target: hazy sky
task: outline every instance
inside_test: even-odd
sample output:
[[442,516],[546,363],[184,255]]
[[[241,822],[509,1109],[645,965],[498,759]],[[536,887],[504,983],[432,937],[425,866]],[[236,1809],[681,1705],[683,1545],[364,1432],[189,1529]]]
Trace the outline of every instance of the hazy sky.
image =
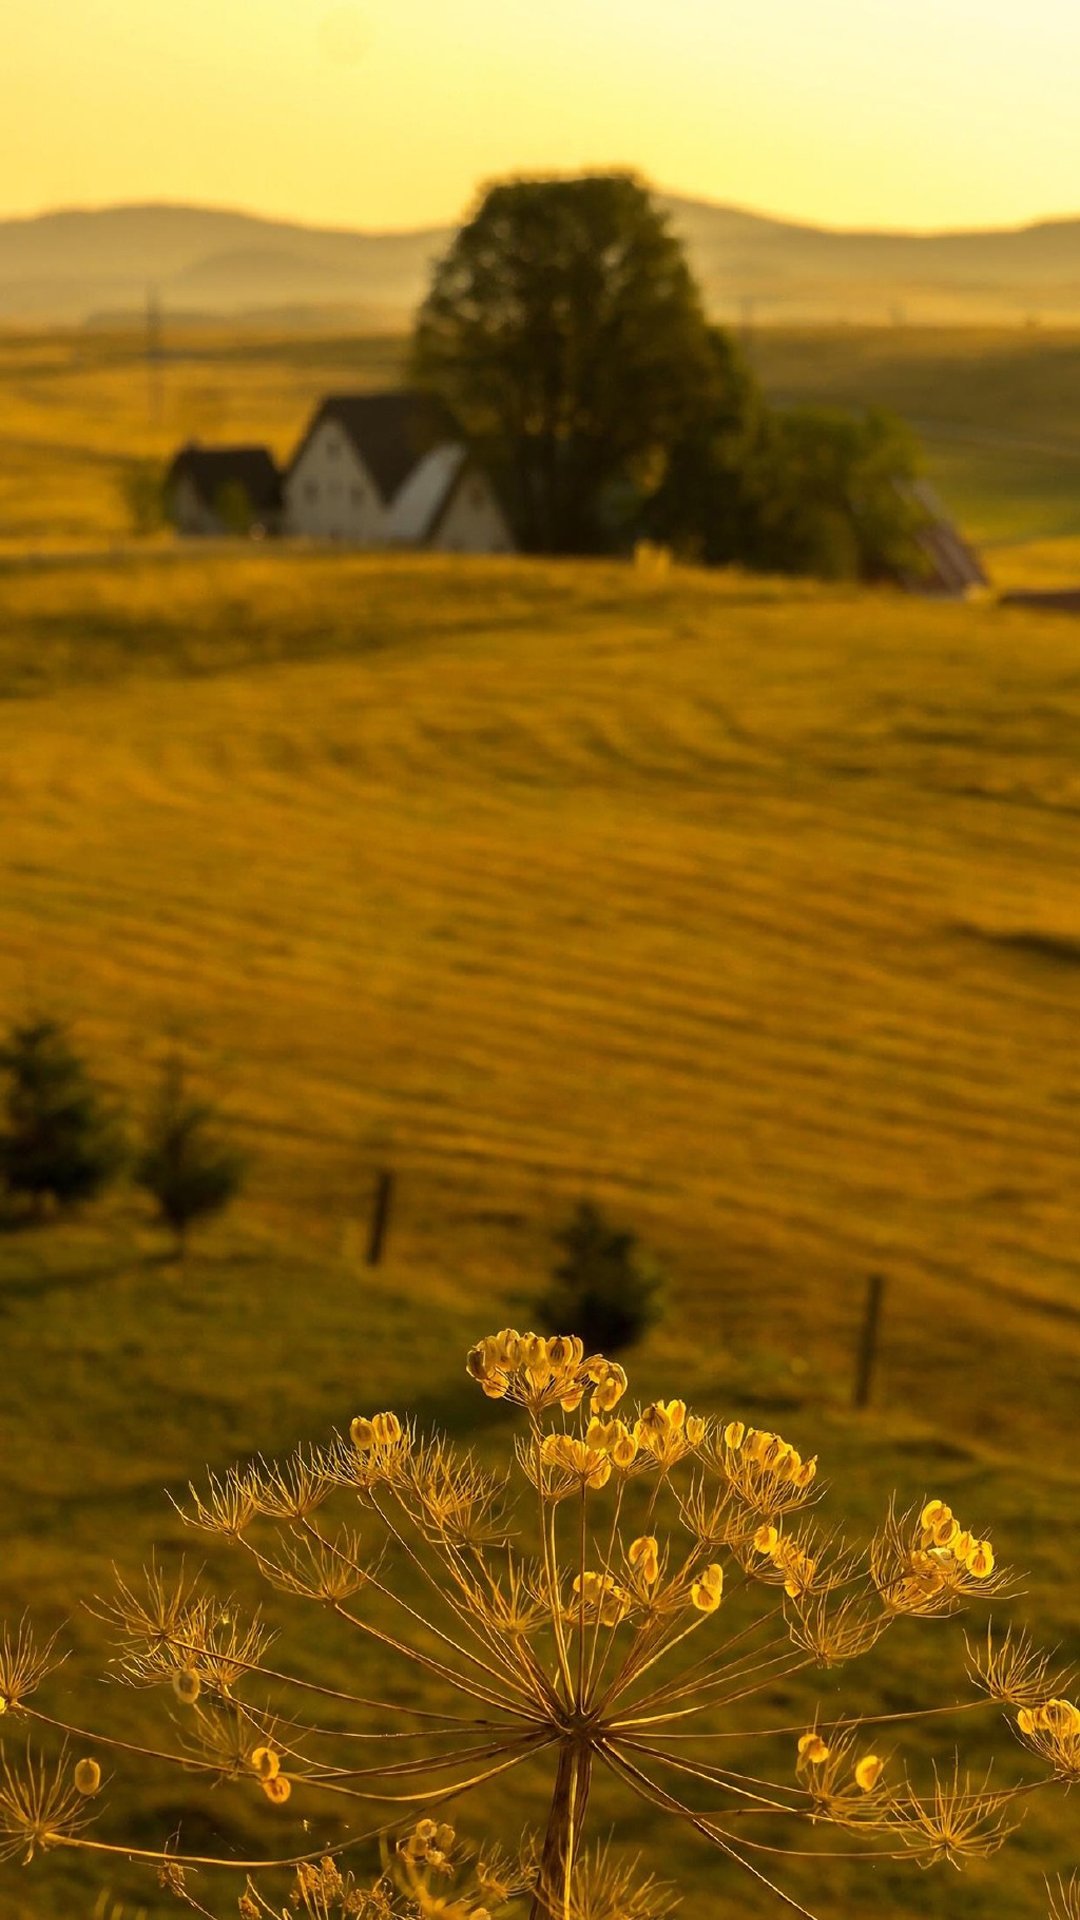
[[633,163],[657,183],[687,193],[822,222],[925,227],[1010,222],[1080,211],[1080,0],[382,0],[12,0],[8,0],[0,56],[0,214],[157,198],[237,206],[319,222],[373,227],[444,222],[464,209],[478,180],[506,172]]

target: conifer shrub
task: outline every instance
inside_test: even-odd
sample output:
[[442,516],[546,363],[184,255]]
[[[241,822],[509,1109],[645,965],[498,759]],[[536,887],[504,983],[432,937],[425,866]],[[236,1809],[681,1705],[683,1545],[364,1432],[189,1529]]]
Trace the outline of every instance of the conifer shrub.
[[142,1145],[134,1167],[135,1182],[153,1198],[159,1215],[175,1236],[180,1254],[185,1252],[191,1227],[220,1213],[236,1195],[243,1181],[244,1157],[221,1136],[221,1115],[213,1102],[190,1092],[184,1061],[174,1053],[163,1062],[156,1096],[146,1122]]
[[563,1327],[580,1337],[588,1351],[619,1352],[636,1343],[661,1314],[663,1277],[658,1266],[640,1249],[637,1237],[631,1230],[614,1227],[591,1201],[581,1201],[570,1220],[554,1236],[561,1255],[553,1270],[552,1284],[536,1307],[541,1325],[550,1332]]
[[125,1162],[125,1147],[116,1114],[91,1077],[62,1022],[43,1016],[30,1016],[13,1024],[0,1050],[3,1091],[0,1101],[0,1185],[12,1196],[39,1209],[49,1199],[64,1208],[99,1195],[119,1173]]
[[[693,1414],[678,1397],[628,1409],[626,1372],[575,1338],[502,1330],[471,1348],[466,1371],[484,1395],[518,1409],[522,1432],[497,1465],[389,1411],[359,1414],[325,1442],[211,1475],[185,1507],[190,1527],[237,1553],[277,1596],[276,1610],[311,1620],[310,1640],[274,1645],[270,1623],[212,1581],[155,1565],[98,1607],[116,1634],[113,1677],[164,1698],[160,1731],[132,1740],[128,1716],[102,1711],[97,1733],[64,1718],[65,1685],[48,1687],[63,1651],[23,1623],[0,1634],[0,1858],[75,1851],[154,1865],[163,1887],[203,1916],[325,1920],[493,1920],[524,1894],[531,1920],[659,1920],[672,1893],[589,1839],[590,1784],[603,1774],[663,1856],[642,1864],[664,1871],[679,1828],[710,1858],[710,1912],[738,1913],[743,1886],[807,1917],[833,1915],[835,1860],[899,1863],[960,1866],[998,1851],[1039,1790],[1080,1784],[1080,1713],[1069,1680],[1025,1633],[993,1621],[966,1638],[968,1688],[853,1715],[841,1706],[837,1669],[867,1659],[895,1627],[940,1629],[967,1608],[1002,1607],[1015,1584],[993,1545],[938,1497],[891,1505],[872,1537],[857,1543],[815,1516],[822,1491],[816,1455],[739,1419]],[[509,1859],[493,1848],[469,1857],[448,1808],[512,1777],[521,1788],[519,1831],[539,1766],[549,1772],[535,1840]],[[162,1772],[163,1834],[128,1838],[107,1809],[111,1780]],[[192,1793],[213,1785],[226,1842],[217,1856],[164,1787],[170,1773]],[[940,1730],[954,1721],[964,1749],[937,1763],[904,1757],[902,1739],[924,1712]],[[374,1686],[319,1678],[319,1651],[367,1646],[379,1672]],[[278,1830],[248,1858],[234,1845],[254,1801]],[[828,1704],[793,1712],[794,1683],[820,1671]],[[1054,1913],[1075,1915],[1075,1889],[1062,1880]],[[378,1846],[383,1867],[373,1882],[357,1873]],[[794,1859],[803,1871],[798,1897],[783,1884]]]

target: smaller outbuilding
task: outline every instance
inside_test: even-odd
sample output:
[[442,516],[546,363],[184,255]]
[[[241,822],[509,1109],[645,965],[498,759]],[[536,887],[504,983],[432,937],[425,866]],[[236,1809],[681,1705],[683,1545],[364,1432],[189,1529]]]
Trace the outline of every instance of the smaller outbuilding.
[[978,598],[990,593],[990,582],[978,553],[959,531],[933,487],[925,479],[908,482],[902,492],[920,513],[920,523],[914,536],[922,564],[917,574],[900,582],[913,591],[944,598]]
[[269,450],[261,446],[207,447],[190,442],[176,455],[168,471],[165,484],[168,518],[179,533],[191,536],[211,536],[276,534],[282,527],[282,476]]

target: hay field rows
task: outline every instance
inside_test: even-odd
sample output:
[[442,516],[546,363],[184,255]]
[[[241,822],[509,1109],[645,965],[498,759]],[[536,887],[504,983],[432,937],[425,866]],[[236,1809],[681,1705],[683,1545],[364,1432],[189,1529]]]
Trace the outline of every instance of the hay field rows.
[[[685,573],[651,586],[620,567],[383,559],[222,548],[0,563],[0,1006],[36,997],[69,1012],[112,1083],[138,1106],[166,1035],[180,1033],[224,1098],[255,1167],[246,1199],[180,1274],[131,1198],[69,1227],[0,1239],[0,1302],[10,1383],[0,1410],[1,1597],[8,1608],[31,1593],[47,1618],[177,1528],[158,1493],[200,1466],[321,1433],[364,1403],[409,1403],[458,1425],[477,1416],[461,1380],[461,1349],[476,1331],[528,1316],[558,1218],[585,1191],[635,1226],[671,1272],[671,1311],[634,1368],[644,1393],[677,1388],[706,1406],[763,1410],[836,1469],[837,1509],[867,1521],[891,1486],[956,1495],[1030,1571],[1028,1609],[1050,1638],[1078,1641],[1071,1548],[1080,1512],[1074,1443],[1080,1360],[1078,1288],[1080,641],[1071,621]],[[1043,1818],[1006,1871],[917,1881],[921,1912],[1038,1913],[1041,1866],[1067,1863],[1067,1812]],[[889,1281],[878,1409],[866,1420],[846,1408],[862,1288],[875,1268]],[[359,1261],[370,1176],[382,1162],[400,1175],[389,1260],[372,1281]],[[919,1696],[906,1640],[883,1664],[888,1699]],[[912,1881],[875,1881],[881,1914],[909,1913]],[[92,1910],[79,1877],[57,1882],[55,1914]],[[691,1847],[664,1862],[694,1882]]]

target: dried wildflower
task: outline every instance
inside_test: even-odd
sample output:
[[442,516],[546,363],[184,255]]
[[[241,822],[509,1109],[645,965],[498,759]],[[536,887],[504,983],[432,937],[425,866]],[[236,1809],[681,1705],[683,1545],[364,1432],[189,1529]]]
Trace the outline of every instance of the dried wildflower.
[[1029,1749],[1050,1765],[1056,1777],[1066,1782],[1080,1781],[1080,1708],[1073,1701],[1059,1697],[1054,1697],[1036,1707],[1021,1707],[1017,1714],[1017,1728],[1022,1739]]
[[249,1473],[233,1469],[222,1477],[209,1475],[206,1495],[200,1494],[193,1485],[188,1485],[192,1504],[185,1517],[191,1525],[208,1532],[220,1534],[227,1538],[239,1539],[250,1524],[257,1510],[253,1481]]
[[62,1664],[67,1655],[56,1653],[56,1636],[43,1643],[36,1639],[27,1621],[23,1620],[14,1633],[5,1626],[0,1632],[0,1713],[14,1711],[37,1690],[44,1678]]
[[463,1548],[477,1550],[505,1544],[509,1530],[504,1510],[507,1477],[482,1468],[470,1453],[459,1459],[445,1443],[436,1440],[417,1451],[410,1462],[411,1483],[427,1523],[427,1531],[433,1540],[448,1540]]
[[992,1698],[1004,1704],[1020,1707],[1039,1707],[1053,1696],[1066,1693],[1073,1679],[1071,1672],[1052,1672],[1050,1655],[1039,1653],[1028,1634],[1011,1630],[995,1642],[992,1627],[988,1625],[984,1647],[968,1640],[969,1671],[973,1680]]
[[36,1855],[63,1844],[81,1831],[85,1823],[85,1797],[72,1780],[65,1754],[52,1766],[28,1749],[19,1762],[11,1763],[5,1754],[0,1775],[0,1859],[20,1856],[26,1864]]
[[567,1909],[568,1920],[666,1920],[678,1904],[678,1898],[673,1888],[642,1871],[637,1860],[620,1859],[610,1846],[601,1846],[583,1853]]
[[346,1528],[330,1538],[304,1535],[297,1541],[291,1539],[281,1542],[275,1552],[262,1554],[260,1563],[267,1580],[281,1591],[333,1605],[350,1599],[364,1587],[371,1572],[363,1563],[361,1536]]
[[961,1530],[950,1509],[938,1499],[927,1504],[918,1517],[891,1514],[871,1546],[871,1571],[884,1604],[891,1612],[929,1618],[956,1611],[965,1599],[1000,1593],[1008,1586],[1008,1576],[997,1568],[991,1543]]
[[646,1407],[637,1419],[633,1431],[640,1453],[652,1464],[667,1472],[701,1447],[706,1437],[705,1422],[698,1417],[688,1416],[685,1401],[673,1400],[668,1402],[657,1401]]
[[795,1447],[773,1432],[747,1427],[740,1421],[730,1421],[711,1438],[706,1450],[706,1458],[747,1510],[773,1522],[805,1505],[813,1491],[817,1473],[816,1458],[804,1459]]
[[981,1785],[975,1785],[969,1773],[961,1774],[959,1760],[955,1762],[951,1778],[934,1769],[934,1793],[926,1799],[910,1797],[900,1809],[902,1837],[928,1859],[959,1865],[966,1859],[990,1856],[999,1849],[1014,1824],[1007,1813],[1011,1797],[1007,1791],[991,1791],[988,1774]]
[[890,1625],[893,1617],[882,1610],[873,1597],[860,1592],[842,1593],[838,1599],[832,1589],[799,1596],[787,1612],[788,1628],[793,1644],[805,1650],[819,1666],[830,1667],[860,1657],[871,1649]]
[[176,1654],[185,1624],[200,1614],[206,1604],[200,1598],[195,1582],[189,1579],[182,1563],[178,1575],[169,1581],[153,1560],[143,1573],[145,1594],[138,1593],[118,1577],[109,1601],[98,1601],[96,1610],[100,1618],[119,1632],[125,1647],[136,1657]]
[[[713,1427],[678,1398],[657,1400],[625,1418],[626,1372],[575,1339],[502,1329],[471,1349],[467,1371],[486,1395],[522,1409],[517,1483],[388,1411],[359,1415],[327,1445],[211,1478],[187,1518],[218,1535],[292,1605],[316,1605],[337,1632],[358,1633],[390,1677],[375,1700],[268,1659],[269,1629],[193,1583],[150,1570],[143,1595],[121,1586],[105,1615],[122,1635],[116,1670],[129,1683],[170,1688],[187,1712],[169,1714],[169,1745],[158,1750],[102,1740],[118,1758],[168,1766],[284,1809],[295,1789],[304,1816],[279,1843],[280,1864],[296,1867],[286,1920],[493,1920],[499,1904],[527,1890],[531,1920],[654,1920],[672,1904],[668,1892],[582,1844],[593,1773],[603,1769],[635,1803],[678,1821],[765,1888],[783,1851],[804,1852],[808,1826],[828,1825],[847,1841],[841,1852],[956,1860],[1000,1845],[1019,1792],[976,1785],[958,1767],[920,1794],[865,1737],[858,1719],[808,1727],[775,1780],[777,1727],[760,1730],[745,1703],[786,1691],[808,1668],[864,1654],[898,1617],[932,1618],[1004,1589],[993,1547],[936,1498],[888,1520],[863,1555],[810,1524],[804,1508],[821,1493],[816,1461],[779,1434],[734,1420]],[[1015,1708],[1017,1737],[1063,1783],[1080,1777],[1080,1713],[1066,1684],[1023,1638],[988,1639],[970,1658],[983,1692]],[[554,1777],[541,1845],[515,1862],[483,1854],[471,1866],[445,1808],[524,1765],[548,1761]],[[75,1778],[38,1775],[0,1804],[2,1830],[17,1848],[97,1844],[71,1824],[98,1778],[82,1760]],[[368,1886],[302,1840],[330,1818],[345,1848],[379,1837],[384,1871]],[[14,1706],[44,1670],[26,1638],[0,1647],[0,1692]],[[163,1848],[158,1858],[188,1906],[206,1915],[181,1876],[211,1860]],[[242,1920],[283,1920],[246,1862]],[[747,1763],[744,1748],[764,1742],[763,1758]]]
[[489,1397],[506,1398],[538,1414],[558,1406],[570,1413],[579,1407],[588,1388],[594,1388],[595,1411],[609,1410],[618,1400],[617,1382],[622,1370],[600,1358],[585,1360],[582,1342],[575,1337],[556,1336],[548,1340],[533,1333],[520,1334],[511,1328],[480,1342],[467,1355],[467,1369]]
[[321,1456],[314,1449],[300,1448],[281,1464],[258,1460],[248,1473],[246,1479],[254,1513],[264,1517],[288,1520],[302,1520],[317,1509],[331,1492],[333,1483],[324,1471]]

